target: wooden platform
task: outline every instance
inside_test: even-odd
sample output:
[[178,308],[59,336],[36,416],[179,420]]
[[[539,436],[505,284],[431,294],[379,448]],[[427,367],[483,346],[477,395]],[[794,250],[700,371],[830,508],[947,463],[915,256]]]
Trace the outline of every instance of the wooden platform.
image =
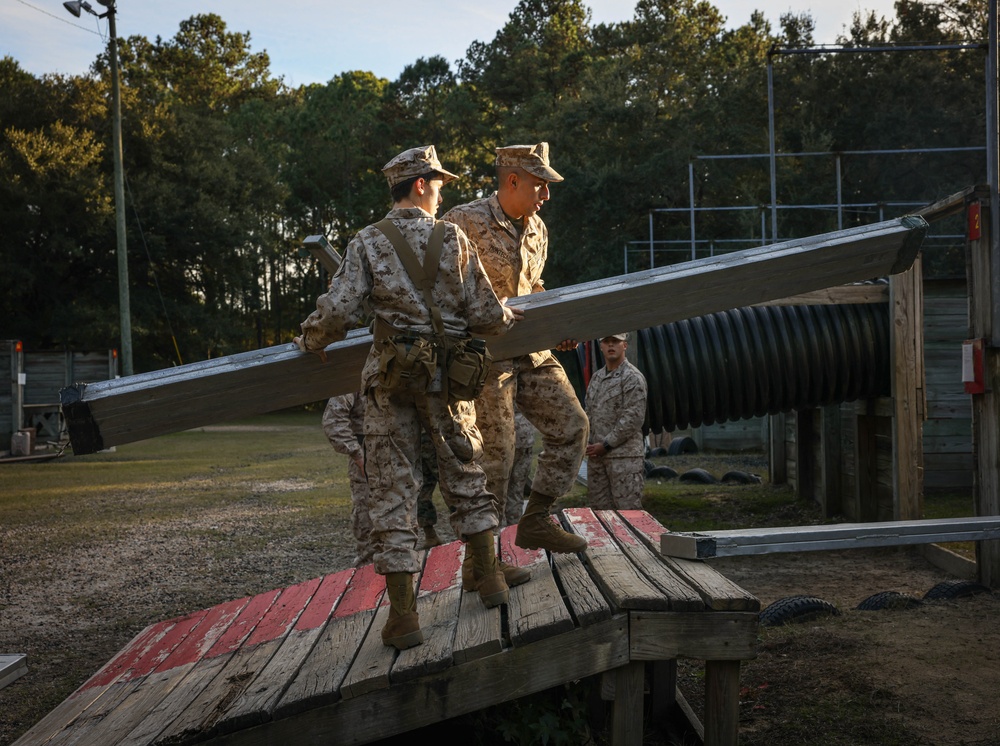
[[[511,591],[509,605],[488,611],[475,593],[462,593],[460,574],[463,546],[457,541],[429,551],[421,574],[418,606],[426,643],[399,653],[383,645],[379,634],[388,610],[383,581],[370,566],[344,571],[150,626],[72,695],[16,742],[16,746],[91,744],[95,746],[166,744],[362,744],[593,675],[607,673],[614,684],[612,738],[615,745],[642,743],[645,662],[661,674],[647,677],[654,687],[651,707],[662,713],[673,703],[672,662],[681,656],[706,660],[705,743],[737,743],[739,662],[756,656],[759,601],[701,562],[660,557],[656,550],[665,529],[644,511],[593,511],[581,508],[564,511],[563,523],[590,540],[586,554],[546,556],[543,551],[527,552],[513,546],[514,528],[504,530],[501,540],[505,561],[532,567],[532,581]],[[672,682],[658,690],[655,682]]]
[[[624,330],[634,330],[900,272],[912,265],[928,225],[921,218],[906,217],[865,226],[513,298],[509,305],[523,309],[526,317],[507,334],[487,340],[495,360],[553,348],[565,338],[595,339]],[[327,364],[289,344],[107,381],[77,384],[61,390],[61,402],[74,452],[79,455],[172,432],[316,401],[357,390],[372,338],[366,331],[354,331],[344,340],[327,346]]]

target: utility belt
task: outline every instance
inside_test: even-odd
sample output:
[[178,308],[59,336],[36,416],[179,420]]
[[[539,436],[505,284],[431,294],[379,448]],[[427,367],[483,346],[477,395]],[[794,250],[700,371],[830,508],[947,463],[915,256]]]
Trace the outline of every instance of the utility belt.
[[375,348],[379,355],[378,384],[389,391],[405,390],[415,393],[442,391],[447,395],[449,402],[474,400],[479,395],[485,384],[492,361],[484,340],[478,339],[401,332],[376,315],[373,331]]

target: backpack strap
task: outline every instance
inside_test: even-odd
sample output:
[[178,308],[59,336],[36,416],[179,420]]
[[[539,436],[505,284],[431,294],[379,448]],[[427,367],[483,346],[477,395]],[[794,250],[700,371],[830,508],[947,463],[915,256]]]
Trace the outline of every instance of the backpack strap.
[[436,221],[427,245],[424,262],[422,266],[406,239],[396,226],[388,217],[373,225],[389,239],[409,276],[423,296],[428,308],[434,333],[443,339],[444,329],[440,308],[433,302],[432,292],[438,272],[443,246],[445,227],[444,221]]

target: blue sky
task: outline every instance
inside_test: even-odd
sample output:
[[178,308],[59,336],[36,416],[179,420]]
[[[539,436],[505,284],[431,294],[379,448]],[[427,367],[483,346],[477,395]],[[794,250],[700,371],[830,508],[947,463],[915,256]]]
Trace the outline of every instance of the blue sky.
[[[286,0],[268,3],[245,0],[118,0],[117,32],[121,38],[138,33],[150,39],[174,37],[180,22],[198,13],[219,13],[231,31],[250,31],[253,50],[268,50],[272,74],[283,77],[291,86],[325,81],[346,70],[366,70],[394,80],[405,66],[419,58],[438,54],[453,62],[461,58],[472,41],[490,41],[515,7],[518,0],[502,0],[492,3],[452,0],[418,4],[396,0],[377,0],[368,3],[339,0]],[[0,0],[0,55],[14,57],[24,69],[36,75],[49,73],[84,74],[103,47],[108,24],[84,13],[78,20],[62,8],[62,0]],[[714,4],[727,17],[730,28],[741,25],[759,8],[776,28],[782,12],[810,12],[817,23],[816,42],[832,44],[858,10],[875,10],[879,15],[893,16],[893,0],[714,0]],[[616,22],[632,17],[635,0],[589,0],[594,22]],[[96,0],[90,0],[95,10],[104,11]]]

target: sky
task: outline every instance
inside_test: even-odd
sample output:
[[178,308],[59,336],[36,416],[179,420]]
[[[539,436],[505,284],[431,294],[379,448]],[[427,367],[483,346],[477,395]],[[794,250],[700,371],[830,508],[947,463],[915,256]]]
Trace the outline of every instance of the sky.
[[[375,0],[369,4],[356,0],[285,0],[269,3],[250,0],[118,0],[117,36],[143,35],[151,40],[174,37],[181,21],[199,13],[215,13],[222,17],[230,31],[250,32],[252,51],[268,51],[272,74],[292,86],[324,82],[348,70],[365,70],[395,80],[406,65],[422,57],[441,55],[453,63],[462,58],[472,41],[490,41],[517,5],[517,0],[499,0],[491,4],[475,0],[446,0],[417,4],[400,0]],[[0,55],[13,57],[23,69],[37,76],[47,73],[84,74],[103,48],[108,31],[107,23],[84,12],[78,20],[63,8],[61,0],[0,0]],[[894,17],[893,0],[712,0],[732,29],[746,23],[755,9],[762,10],[775,29],[783,12],[810,13],[816,23],[815,42],[831,43],[850,26],[853,12],[874,10],[879,16]],[[636,0],[586,0],[594,23],[612,23],[632,18]],[[99,13],[105,10],[96,0],[90,2]]]

